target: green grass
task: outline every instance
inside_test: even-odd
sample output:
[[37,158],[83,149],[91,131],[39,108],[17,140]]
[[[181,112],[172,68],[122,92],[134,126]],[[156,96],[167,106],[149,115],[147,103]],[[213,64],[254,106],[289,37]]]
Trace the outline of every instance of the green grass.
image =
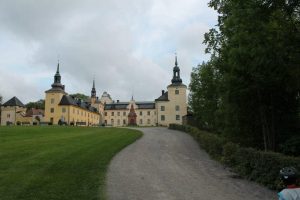
[[139,131],[135,130],[110,128],[60,127],[0,127],[0,200],[14,200],[18,199],[27,200],[84,200],[105,199],[105,176],[108,165],[113,156],[123,148],[143,135]]

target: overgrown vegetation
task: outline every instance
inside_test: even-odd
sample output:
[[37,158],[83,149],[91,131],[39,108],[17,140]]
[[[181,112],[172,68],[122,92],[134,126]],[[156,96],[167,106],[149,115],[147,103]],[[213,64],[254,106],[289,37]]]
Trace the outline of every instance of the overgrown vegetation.
[[203,149],[207,151],[210,156],[215,159],[230,167],[233,171],[237,173],[241,176],[250,180],[255,181],[268,187],[272,189],[282,189],[283,186],[279,178],[279,170],[286,166],[293,166],[300,169],[300,158],[287,156],[279,153],[261,151],[251,148],[242,147],[229,141],[222,137],[205,131],[202,131],[195,127],[179,125],[175,124],[171,124],[170,127],[171,129],[180,130],[188,133],[193,136]]
[[113,156],[123,148],[134,141],[143,134],[136,130],[109,128],[65,127],[50,127],[0,127],[0,200],[9,200],[20,199],[25,200],[40,199],[79,200],[106,199],[104,192],[105,173],[109,163]]
[[229,140],[242,146],[258,148],[267,151],[269,150],[283,152],[288,154],[299,155],[300,113],[300,6],[299,0],[277,1],[249,0],[211,0],[209,6],[216,10],[219,14],[217,27],[205,34],[206,52],[211,54],[211,58],[208,62],[204,63],[193,69],[191,77],[189,103],[200,128],[220,134]]

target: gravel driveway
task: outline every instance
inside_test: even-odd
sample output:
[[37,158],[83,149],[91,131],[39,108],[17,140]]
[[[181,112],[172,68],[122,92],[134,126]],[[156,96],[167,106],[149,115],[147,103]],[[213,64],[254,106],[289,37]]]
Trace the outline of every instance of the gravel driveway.
[[277,199],[275,192],[264,188],[254,183],[239,179],[233,178],[231,173],[226,170],[218,163],[212,160],[208,156],[189,135],[178,131],[155,127],[156,128],[140,128],[144,133],[143,137],[133,144],[129,146],[115,156],[110,165],[107,177],[107,194],[109,200],[266,200]]

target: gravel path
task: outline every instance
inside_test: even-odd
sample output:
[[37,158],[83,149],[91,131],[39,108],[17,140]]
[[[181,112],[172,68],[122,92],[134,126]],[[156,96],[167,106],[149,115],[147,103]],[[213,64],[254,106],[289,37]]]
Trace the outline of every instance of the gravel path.
[[144,136],[139,140],[126,148],[114,157],[110,165],[107,177],[107,192],[109,200],[266,200],[277,199],[276,193],[260,186],[254,183],[239,179],[231,178],[232,174],[226,170],[218,163],[210,159],[209,157],[188,134],[164,128],[142,128],[138,130],[144,131]]

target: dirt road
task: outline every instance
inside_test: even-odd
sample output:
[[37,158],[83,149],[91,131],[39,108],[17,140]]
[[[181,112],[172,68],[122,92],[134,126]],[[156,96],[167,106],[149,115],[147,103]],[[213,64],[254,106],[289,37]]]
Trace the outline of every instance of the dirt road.
[[113,159],[110,165],[107,177],[107,192],[109,200],[266,200],[277,199],[276,193],[258,185],[244,180],[233,178],[231,173],[223,168],[220,164],[212,160],[208,156],[189,135],[178,131],[154,127],[156,128],[141,128],[140,130],[144,132],[144,136],[139,140],[122,151]]

